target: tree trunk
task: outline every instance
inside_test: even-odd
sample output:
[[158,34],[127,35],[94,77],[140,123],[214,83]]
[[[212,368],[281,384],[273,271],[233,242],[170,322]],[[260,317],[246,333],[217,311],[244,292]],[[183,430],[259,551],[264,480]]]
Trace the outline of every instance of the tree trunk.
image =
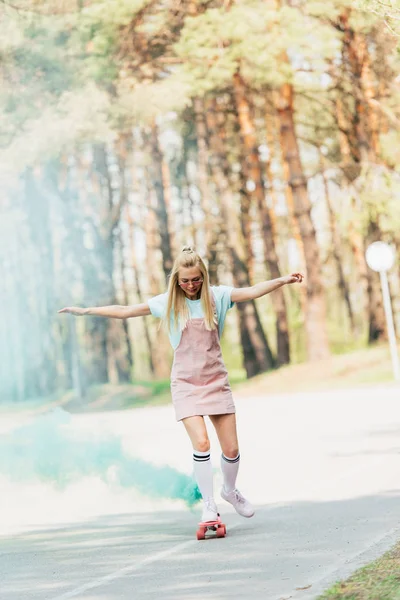
[[[97,249],[102,247],[98,221],[98,198],[101,194],[98,176],[93,165],[93,153],[89,165],[83,163],[82,157],[78,153],[73,157],[65,155],[58,161],[53,161],[47,168],[47,181],[50,193],[59,203],[64,235],[59,236],[58,240],[62,275],[59,282],[60,296],[63,305],[68,305],[82,302],[85,306],[99,305],[102,297],[102,269],[93,268],[93,256]],[[90,383],[104,383],[108,381],[106,336],[107,336],[107,320],[88,317],[83,321],[84,335],[81,344],[75,344],[72,336],[73,332],[67,323],[62,322],[63,352],[67,387],[73,387],[76,380],[73,370],[75,362],[82,365],[82,379],[78,387],[84,390]],[[93,242],[93,252],[85,246],[85,225],[87,234]],[[74,297],[74,290],[81,280],[82,284],[82,296],[78,299]],[[74,356],[82,347],[85,359],[81,361],[80,356]],[[71,157],[75,159],[72,165]]]
[[350,289],[347,281],[345,277],[342,263],[341,242],[337,227],[336,216],[332,206],[329,190],[329,184],[326,176],[324,156],[323,155],[320,147],[318,147],[319,159],[320,166],[323,182],[326,202],[328,211],[331,236],[332,251],[337,273],[339,288],[346,306],[352,332],[355,333],[356,328],[355,323],[354,314],[350,297]]
[[[231,264],[235,287],[246,287],[250,285],[242,234],[227,174],[227,159],[221,136],[219,134],[216,121],[216,110],[215,101],[211,101],[206,114],[209,133],[211,170],[220,202],[222,216],[226,226],[226,238]],[[243,303],[238,303],[238,308],[240,328],[240,334],[243,352],[243,359],[247,377],[251,377],[274,367],[274,360],[261,324],[254,300]]]
[[[14,243],[16,263],[16,269],[12,273],[12,277],[15,278],[15,306],[11,313],[13,323],[11,329],[13,333],[15,352],[13,361],[16,375],[16,398],[18,402],[24,401],[28,394],[26,372],[27,368],[26,351],[24,347],[25,343],[25,332],[26,318],[29,314],[26,298],[26,291],[23,280],[23,270],[21,246],[23,241],[14,238]],[[57,346],[56,339],[55,346]]]
[[[151,203],[151,190],[150,173],[146,169],[146,183],[147,187],[146,194],[146,199],[147,211],[145,223],[146,247],[146,268],[149,280],[150,296],[155,296],[161,293],[162,291],[158,273],[158,261],[156,251],[159,247],[157,232],[157,227],[159,222]],[[162,325],[157,329],[156,334],[151,344],[152,352],[152,362],[156,378],[167,378],[170,373],[170,369],[168,360],[169,354],[169,344],[166,333]],[[162,265],[165,278],[165,259]]]
[[[276,210],[278,203],[278,199],[274,182],[274,176],[272,170],[272,163],[275,158],[275,139],[277,132],[273,126],[272,119],[268,119],[267,114],[265,120],[266,137],[268,152],[268,156],[265,162],[265,171],[268,195],[271,199],[271,205],[269,210],[273,236],[276,244],[278,237],[278,230],[276,214]],[[276,120],[276,113],[275,118]]]
[[209,180],[208,167],[209,163],[208,136],[207,126],[205,118],[205,109],[203,100],[197,97],[193,101],[193,105],[195,116],[196,131],[197,151],[197,163],[198,185],[201,196],[201,206],[204,217],[204,232],[206,252],[206,256],[211,281],[215,283],[218,281],[216,255],[217,254],[216,247],[218,240],[219,234],[215,232],[220,228],[215,226],[215,219],[211,212],[211,197],[209,185]]
[[368,53],[364,35],[355,33],[350,24],[349,20],[351,9],[346,8],[339,17],[339,27],[343,33],[343,37],[342,56],[344,68],[344,74],[348,71],[347,75],[352,89],[351,100],[354,104],[350,128],[347,129],[349,143],[355,162],[366,162],[370,159],[374,159],[371,141],[371,134],[369,120],[369,108],[363,87],[363,77],[365,78],[368,69],[366,64],[366,60]]
[[[118,304],[113,277],[114,265],[115,245],[122,208],[126,202],[125,177],[125,160],[124,155],[127,149],[121,147],[117,150],[119,157],[116,162],[120,162],[117,177],[113,180],[109,165],[110,158],[104,145],[100,144],[94,147],[94,162],[96,171],[100,179],[100,200],[102,207],[100,214],[102,218],[99,230],[100,235],[97,239],[99,244],[98,252],[101,260],[104,279],[102,288],[107,304]],[[105,328],[106,336],[105,342],[108,361],[107,370],[109,379],[114,383],[130,381],[130,370],[127,358],[126,338],[123,326],[121,321],[110,319]],[[120,145],[125,142],[120,140]],[[121,160],[124,164],[121,168]]]
[[[250,282],[254,284],[255,266],[255,258],[253,250],[253,231],[251,213],[251,209],[254,203],[259,210],[257,202],[257,194],[255,189],[258,185],[258,181],[254,179],[255,172],[260,164],[255,163],[253,153],[255,152],[257,162],[258,158],[258,145],[255,139],[253,125],[250,115],[250,108],[246,99],[243,81],[240,75],[236,73],[233,79],[233,104],[235,112],[235,117],[240,129],[240,145],[241,179],[240,202],[240,219],[243,238],[245,247],[246,259]],[[222,116],[221,109],[218,114]],[[225,115],[221,118],[225,119]]]
[[351,182],[359,176],[361,169],[361,160],[360,153],[353,127],[350,121],[350,113],[348,108],[344,103],[340,89],[338,85],[338,95],[335,101],[335,108],[336,116],[339,128],[339,142],[342,159],[342,169],[347,179]]
[[[255,273],[255,258],[253,250],[253,226],[251,214],[252,200],[252,193],[247,189],[248,180],[242,168],[242,183],[240,191],[240,220],[242,236],[246,258],[247,268],[249,275],[249,281],[254,285]],[[242,165],[246,159],[243,155]]]
[[[119,200],[121,204],[121,216],[123,207],[127,207],[128,203],[128,193],[126,177],[128,157],[132,161],[132,140],[131,135],[120,134],[118,141],[117,139],[116,153],[119,171]],[[129,333],[129,329],[127,320],[121,320],[123,334],[117,348],[125,354],[117,361],[118,381],[130,381],[132,376],[134,364],[133,357],[132,345]],[[124,257],[124,237],[119,223],[115,235],[115,239],[119,254],[121,291],[122,300],[124,305],[129,305],[129,296],[126,279],[126,269]],[[123,364],[123,369],[120,368]]]
[[[246,159],[243,163],[243,169],[247,179],[253,183],[254,189],[250,190],[249,195],[257,207],[261,228],[265,260],[272,279],[281,277],[278,261],[272,224],[268,207],[266,203],[264,183],[256,133],[250,105],[247,99],[247,91],[243,80],[240,74],[236,73],[234,77],[234,90],[242,143],[244,147],[242,154]],[[271,299],[276,315],[277,357],[277,364],[282,365],[290,362],[289,333],[286,304],[283,289],[281,288],[271,294]]]
[[[387,339],[386,322],[379,274],[367,267],[367,278],[368,314],[369,318],[368,341],[370,344],[383,339]],[[367,248],[370,244],[381,239],[381,232],[376,222],[370,222],[368,228],[367,235],[365,240],[364,255]]]
[[55,288],[54,280],[53,242],[51,233],[50,210],[47,197],[40,188],[37,176],[31,169],[26,169],[24,177],[24,207],[27,217],[32,245],[37,257],[37,275],[36,273],[38,311],[36,316],[39,326],[38,335],[35,341],[36,345],[35,358],[35,376],[37,380],[37,387],[39,394],[44,396],[53,392],[57,385],[57,372],[55,360],[56,354],[56,341],[53,334],[54,330],[53,324],[56,312],[54,293]]
[[380,119],[375,105],[376,95],[376,89],[372,71],[371,59],[366,39],[364,35],[363,36],[359,36],[358,45],[362,47],[363,57],[361,75],[361,81],[364,93],[366,104],[368,109],[365,118],[368,124],[369,134],[369,139],[370,157],[375,163],[380,153]]
[[172,258],[175,255],[177,250],[176,245],[175,234],[176,226],[173,226],[173,217],[171,191],[171,179],[170,168],[168,163],[164,154],[162,154],[161,168],[162,170],[162,180],[165,203],[170,243]]
[[191,192],[191,184],[187,168],[187,162],[185,158],[185,172],[183,176],[183,180],[184,184],[183,187],[187,199],[188,205],[189,229],[191,238],[193,241],[194,247],[198,250],[199,239],[199,235],[198,228],[196,222],[195,215],[196,205],[193,196]]
[[[129,204],[126,208],[126,218],[129,229],[130,253],[130,259],[136,291],[139,303],[144,303],[145,301],[142,291],[138,267],[136,253],[134,227],[134,221],[131,215]],[[155,374],[155,370],[153,362],[153,349],[150,334],[148,323],[148,319],[144,318],[143,323],[146,343],[148,351],[148,360],[150,372],[154,375]]]
[[295,133],[293,99],[293,90],[291,84],[284,84],[279,91],[276,107],[280,122],[280,135],[282,150],[289,169],[289,184],[293,197],[295,216],[299,226],[304,248],[307,271],[307,305],[305,323],[307,335],[307,342],[308,356],[312,361],[329,357],[329,348],[326,319],[326,303],[321,278],[320,256],[314,227],[311,217],[311,204],[308,196],[307,185],[301,162],[297,138]]
[[74,390],[78,399],[83,401],[87,393],[86,392],[82,370],[77,332],[77,322],[75,318],[69,315],[67,317],[68,339],[68,349],[69,353],[68,362],[70,366],[71,376],[71,386]]
[[35,395],[35,391],[30,385],[29,377],[30,365],[29,354],[37,357],[37,337],[32,326],[35,319],[35,310],[33,306],[42,304],[42,297],[34,298],[29,288],[30,270],[29,257],[35,255],[26,237],[25,225],[16,214],[19,209],[14,195],[13,206],[8,206],[3,210],[0,206],[0,252],[2,260],[0,260],[0,312],[7,317],[0,320],[0,401],[4,403],[11,402],[21,402],[30,397]]
[[[350,83],[354,105],[347,109],[351,116],[346,125],[346,133],[350,147],[358,146],[353,155],[356,162],[358,152],[360,163],[370,167],[379,162],[379,121],[374,103],[376,94],[375,85],[372,79],[371,63],[367,41],[364,34],[355,32],[350,23],[351,9],[344,9],[338,20],[338,27],[343,33],[342,59],[344,67],[343,72]],[[367,293],[368,299],[369,333],[368,339],[370,343],[387,336],[380,286],[379,276],[367,268]],[[375,214],[370,214],[368,229],[365,241],[364,251],[370,243],[380,238],[379,216]]]
[[[272,174],[271,170],[269,166],[276,157],[275,146],[275,139],[279,139],[279,144],[280,154],[279,158],[282,170],[283,178],[282,184],[283,184],[289,223],[295,241],[298,249],[299,262],[303,270],[305,270],[304,248],[303,241],[301,237],[298,223],[294,215],[294,206],[292,190],[289,185],[290,172],[288,163],[280,141],[280,121],[275,106],[272,106],[272,114],[265,114],[266,132],[269,156],[267,163],[267,176],[270,183],[270,187],[274,189]],[[278,200],[275,197],[274,204],[275,206]]]
[[151,130],[151,167],[152,172],[151,181],[156,194],[157,202],[156,212],[160,239],[160,247],[162,255],[162,265],[166,284],[168,284],[168,278],[173,265],[173,260],[172,239],[170,223],[170,207],[168,206],[169,196],[169,190],[166,191],[165,161],[159,143],[157,126],[154,124]]
[[[289,168],[280,140],[280,123],[273,101],[272,104],[272,113],[267,113],[265,117],[267,142],[269,155],[266,168],[267,176],[271,190],[275,189],[271,170],[269,166],[276,157],[275,148],[276,144],[275,140],[278,139],[280,152],[279,159],[282,170],[282,181],[286,203],[287,217],[289,232],[288,238],[293,239],[297,249],[296,264],[293,268],[301,272],[305,273],[306,270],[303,241],[301,237],[298,223],[294,215],[294,206],[292,190],[289,185]],[[300,311],[302,315],[306,315],[307,299],[307,293],[306,286],[301,286],[295,290],[297,301],[298,299]],[[277,230],[274,226],[275,218],[271,219],[273,229]],[[276,205],[278,199],[273,199],[273,205]],[[274,213],[272,209],[269,214]]]
[[[119,233],[119,240],[118,240],[120,263],[121,290],[123,303],[126,306],[130,304],[130,300],[129,296],[128,287],[126,279],[126,267],[124,257],[124,244],[121,231]],[[133,351],[131,339],[129,333],[128,321],[125,319],[121,321],[123,327],[127,353],[127,359],[130,373],[132,373],[134,368]]]

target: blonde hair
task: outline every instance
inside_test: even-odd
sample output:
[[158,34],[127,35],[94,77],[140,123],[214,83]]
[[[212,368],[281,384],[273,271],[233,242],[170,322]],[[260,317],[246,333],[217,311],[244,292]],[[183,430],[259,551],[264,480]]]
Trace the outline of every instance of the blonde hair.
[[190,316],[189,308],[186,302],[186,296],[184,292],[180,287],[178,283],[179,269],[184,268],[198,267],[201,273],[203,280],[200,297],[204,315],[205,326],[207,330],[212,330],[216,329],[217,319],[212,302],[208,271],[204,262],[197,252],[190,246],[184,246],[174,262],[170,275],[168,287],[168,297],[166,313],[164,317],[168,331],[171,332],[171,319],[176,327],[182,331],[186,326]]

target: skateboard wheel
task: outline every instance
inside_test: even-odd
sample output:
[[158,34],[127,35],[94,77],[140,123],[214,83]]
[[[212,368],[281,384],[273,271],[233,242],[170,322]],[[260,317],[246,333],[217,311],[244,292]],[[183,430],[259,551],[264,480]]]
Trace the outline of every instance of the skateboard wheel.
[[197,533],[197,540],[204,540],[205,538],[205,531],[203,530],[198,530]]
[[225,537],[225,532],[226,534],[225,528],[220,526],[221,527],[218,527],[216,534],[218,538]]

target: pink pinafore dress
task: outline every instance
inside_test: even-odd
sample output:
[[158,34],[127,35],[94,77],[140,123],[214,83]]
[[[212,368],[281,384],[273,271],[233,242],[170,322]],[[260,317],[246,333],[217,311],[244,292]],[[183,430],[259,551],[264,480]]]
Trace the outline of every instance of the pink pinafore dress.
[[189,320],[182,333],[179,345],[175,351],[171,374],[171,393],[177,421],[196,415],[210,415],[235,413],[235,407],[228,379],[228,374],[222,357],[218,329],[207,331],[203,318],[194,318]]

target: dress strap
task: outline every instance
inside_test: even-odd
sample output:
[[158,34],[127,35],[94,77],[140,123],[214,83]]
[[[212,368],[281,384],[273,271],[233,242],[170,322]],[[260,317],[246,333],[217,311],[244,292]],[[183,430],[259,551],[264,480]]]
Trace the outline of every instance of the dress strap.
[[218,316],[216,306],[216,302],[214,293],[212,289],[211,290],[211,301],[215,318],[216,318],[217,323],[218,325]]

